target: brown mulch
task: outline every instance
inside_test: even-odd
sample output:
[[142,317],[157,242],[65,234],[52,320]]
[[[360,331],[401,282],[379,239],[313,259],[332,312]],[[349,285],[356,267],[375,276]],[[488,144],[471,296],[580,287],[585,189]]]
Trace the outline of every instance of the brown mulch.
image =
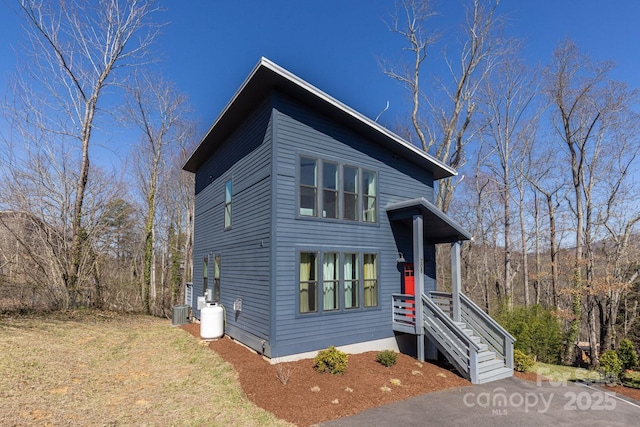
[[[388,368],[376,362],[376,352],[349,355],[347,372],[342,375],[321,374],[314,371],[313,363],[310,359],[276,365],[271,365],[259,355],[226,337],[209,343],[209,347],[234,366],[239,376],[239,381],[247,397],[257,405],[283,419],[300,426],[306,426],[359,413],[364,410],[429,392],[472,385],[453,371],[430,363],[421,363],[407,355],[399,354],[396,365]],[[180,327],[199,339],[200,324],[193,323]]]

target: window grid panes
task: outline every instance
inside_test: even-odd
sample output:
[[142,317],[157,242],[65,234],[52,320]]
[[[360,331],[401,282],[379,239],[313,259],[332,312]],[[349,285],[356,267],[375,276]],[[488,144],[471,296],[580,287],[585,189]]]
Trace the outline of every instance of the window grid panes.
[[317,216],[317,160],[305,157],[300,157],[300,180],[299,195],[300,199],[299,204],[299,211],[300,215],[309,216]]
[[202,276],[203,280],[202,289],[203,295],[207,296],[206,295],[206,293],[208,286],[208,257],[204,257],[203,262],[203,272]]
[[334,219],[339,217],[339,189],[338,185],[339,179],[338,173],[340,172],[337,164],[328,162],[323,162],[323,210],[322,214],[324,218],[332,218]]
[[369,171],[362,171],[363,189],[363,221],[374,223],[377,221],[376,204],[377,184],[376,173]]
[[220,277],[221,263],[221,259],[219,255],[214,256],[214,295],[213,297],[215,302],[220,302]]
[[343,169],[343,188],[344,210],[344,219],[356,221],[359,221],[358,208],[358,194],[359,190],[358,179],[358,168],[346,166]]
[[370,223],[377,223],[378,219],[377,200],[378,185],[376,172],[362,169],[354,166],[343,166],[337,163],[301,156],[299,164],[298,189],[299,193],[299,216],[318,217],[329,219],[340,219]]
[[231,227],[232,221],[232,181],[230,180],[225,183],[225,201],[224,218],[224,222],[225,228]]
[[327,311],[339,309],[339,258],[338,253],[325,253],[323,257],[323,273],[322,277],[323,297],[323,310]]
[[360,286],[359,273],[359,256],[355,253],[346,253],[344,256],[344,286],[345,308],[347,309],[359,307],[359,290]]
[[299,267],[299,310],[300,314],[338,311],[377,307],[379,303],[378,270],[378,259],[376,253],[347,252],[343,253],[330,251],[326,252],[320,251],[318,252],[301,252]]
[[305,252],[300,254],[299,279],[299,309],[300,313],[306,313],[317,312],[317,288],[318,284],[317,265],[317,254]]
[[377,262],[377,258],[376,254],[364,254],[364,306],[369,307],[378,306],[378,283]]

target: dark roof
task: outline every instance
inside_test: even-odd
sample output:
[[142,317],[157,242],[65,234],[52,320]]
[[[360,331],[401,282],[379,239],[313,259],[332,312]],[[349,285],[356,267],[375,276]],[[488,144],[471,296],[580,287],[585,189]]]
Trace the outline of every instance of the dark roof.
[[425,240],[431,243],[449,243],[467,240],[472,240],[472,235],[468,232],[460,225],[430,202],[423,198],[417,198],[396,203],[390,204],[385,207],[391,221],[396,221],[408,223],[413,220],[413,215],[422,215],[424,223],[423,227]]
[[318,111],[334,119],[371,140],[387,147],[395,153],[431,171],[435,180],[457,175],[456,171],[427,153],[385,128],[276,64],[265,58],[262,58],[215,121],[206,135],[183,166],[184,170],[195,172],[211,155],[219,144],[223,142],[258,104],[275,89],[298,99]]

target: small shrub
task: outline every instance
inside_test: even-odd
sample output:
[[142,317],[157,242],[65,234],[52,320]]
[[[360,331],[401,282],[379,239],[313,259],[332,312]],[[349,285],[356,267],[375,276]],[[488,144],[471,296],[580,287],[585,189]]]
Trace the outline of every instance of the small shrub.
[[516,349],[514,351],[514,369],[519,372],[526,372],[530,370],[535,363],[533,356],[527,354],[520,350]]
[[275,366],[276,374],[276,378],[280,381],[282,385],[286,385],[288,382],[293,372],[294,368],[292,364],[279,362]]
[[557,363],[560,357],[562,340],[562,329],[558,318],[549,310],[539,305],[529,307],[515,306],[510,309],[503,309],[495,316],[496,320],[512,335],[516,338],[514,348],[531,355],[535,356],[537,361],[552,364]]
[[613,382],[617,382],[620,376],[623,371],[623,367],[622,363],[618,357],[618,354],[613,350],[606,350],[600,357],[600,365],[601,369],[607,378],[613,380]]
[[640,389],[640,372],[629,371],[622,373],[621,380],[622,384],[627,387],[633,388]]
[[622,365],[623,370],[632,369],[638,366],[638,357],[632,342],[628,339],[621,340],[621,342],[617,351],[618,358],[619,358]]
[[397,354],[394,352],[390,350],[383,350],[379,352],[378,351],[376,358],[377,362],[378,362],[383,365],[383,366],[388,367],[395,365],[397,361]]
[[332,346],[324,350],[320,351],[314,360],[314,369],[320,373],[329,372],[332,374],[342,374],[346,372],[348,359],[348,355]]

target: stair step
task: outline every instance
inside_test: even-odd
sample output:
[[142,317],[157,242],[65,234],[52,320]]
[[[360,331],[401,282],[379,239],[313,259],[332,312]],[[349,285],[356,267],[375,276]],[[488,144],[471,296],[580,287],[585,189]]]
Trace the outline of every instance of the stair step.
[[504,367],[504,363],[503,360],[497,359],[491,359],[493,360],[489,360],[479,363],[478,366],[478,373],[482,373],[502,368]]
[[504,367],[481,373],[478,376],[478,380],[474,384],[481,384],[506,378],[513,377],[513,369]]
[[489,350],[479,351],[478,354],[477,359],[479,363],[497,359],[496,358],[496,356],[494,352]]

